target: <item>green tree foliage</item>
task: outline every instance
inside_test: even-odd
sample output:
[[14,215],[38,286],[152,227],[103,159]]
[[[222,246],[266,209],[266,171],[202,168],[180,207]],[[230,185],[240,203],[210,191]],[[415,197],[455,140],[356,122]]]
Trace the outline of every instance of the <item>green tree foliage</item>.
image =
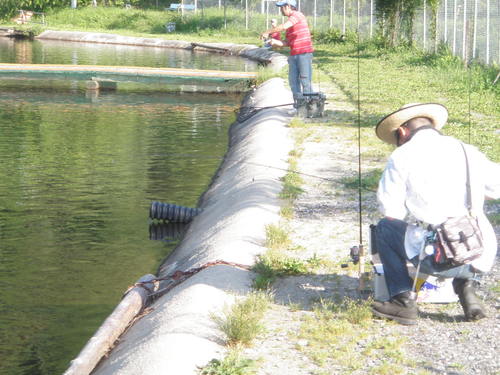
[[[21,9],[41,12],[45,12],[51,9],[70,7],[71,3],[71,0],[0,0],[0,20],[14,16]],[[171,2],[177,2],[170,0],[90,0],[77,0],[78,7],[82,7],[95,5],[100,6],[113,6],[122,7],[129,3],[132,7],[143,8],[161,8],[168,7]]]
[[[423,0],[376,0],[376,12],[379,24],[383,35],[387,37],[392,46],[398,45],[402,42],[406,42],[411,45],[413,44],[413,23],[416,10],[423,4]],[[437,9],[437,7],[439,0],[430,0],[435,6],[431,5],[432,9]]]

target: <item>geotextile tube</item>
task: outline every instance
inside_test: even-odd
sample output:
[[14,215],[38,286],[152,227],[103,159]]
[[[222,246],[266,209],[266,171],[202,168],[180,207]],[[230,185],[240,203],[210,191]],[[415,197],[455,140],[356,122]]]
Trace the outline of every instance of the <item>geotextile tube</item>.
[[[280,78],[273,78],[258,87],[244,99],[243,106],[268,107],[245,121],[232,124],[229,133],[229,148],[209,188],[202,196],[198,206],[203,209],[190,224],[181,241],[160,266],[156,276],[160,279],[198,268],[202,269],[154,301],[145,314],[130,327],[94,371],[92,375],[135,375],[139,374],[160,375],[168,374],[183,375],[195,375],[214,358],[221,359],[226,354],[225,336],[214,321],[213,316],[223,316],[225,310],[239,299],[251,292],[254,275],[250,268],[255,264],[257,257],[265,252],[266,226],[279,223],[281,203],[279,196],[282,189],[281,179],[288,169],[288,154],[294,145],[287,126],[291,119],[288,108],[279,106],[293,101],[291,93]],[[158,290],[169,287],[167,282],[159,281]],[[207,264],[215,264],[211,267],[203,268]]]

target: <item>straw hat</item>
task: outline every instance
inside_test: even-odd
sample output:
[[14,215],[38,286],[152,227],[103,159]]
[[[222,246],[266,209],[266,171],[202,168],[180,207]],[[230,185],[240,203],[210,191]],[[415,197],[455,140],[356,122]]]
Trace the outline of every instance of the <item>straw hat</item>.
[[445,106],[435,103],[427,103],[423,104],[419,103],[413,103],[405,105],[396,111],[384,117],[377,125],[375,131],[377,136],[383,141],[387,143],[397,145],[396,129],[398,128],[406,122],[414,118],[421,117],[428,118],[435,129],[440,130],[446,123],[448,116],[448,112]]

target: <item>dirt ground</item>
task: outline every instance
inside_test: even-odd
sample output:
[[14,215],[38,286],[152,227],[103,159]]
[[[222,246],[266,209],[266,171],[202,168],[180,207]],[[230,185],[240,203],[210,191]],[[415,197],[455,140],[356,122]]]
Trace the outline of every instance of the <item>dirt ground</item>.
[[[265,333],[259,336],[252,346],[244,351],[245,356],[259,361],[258,375],[353,374],[496,374],[500,373],[500,364],[498,342],[500,327],[498,323],[498,281],[499,267],[497,262],[495,268],[483,281],[480,292],[490,317],[475,323],[463,321],[462,309],[458,303],[442,304],[419,304],[420,320],[416,326],[403,326],[377,319],[370,334],[357,343],[359,351],[366,350],[370,342],[384,338],[400,338],[402,343],[399,349],[405,359],[393,360],[394,366],[387,365],[388,360],[367,353],[361,365],[356,367],[343,366],[341,362],[330,359],[317,360],[308,347],[313,344],[297,335],[306,320],[314,317],[313,307],[318,301],[337,300],[344,297],[355,298],[367,298],[358,292],[358,276],[356,267],[351,266],[334,274],[330,272],[279,278],[272,286],[274,302],[264,318]],[[347,189],[339,182],[342,178],[356,176],[358,170],[357,129],[353,126],[333,126],[329,124],[342,122],[341,117],[348,113],[355,113],[356,109],[334,84],[322,84],[321,90],[327,94],[326,118],[322,119],[322,123],[308,128],[308,135],[302,145],[303,152],[297,165],[304,181],[303,192],[294,204],[294,218],[283,221],[291,234],[292,244],[288,252],[291,256],[306,259],[313,257],[326,258],[339,263],[349,261],[349,248],[360,243],[360,232],[363,237],[362,241],[367,246],[369,224],[376,222],[378,216],[374,192],[365,192],[362,197],[363,229],[359,229],[359,201],[356,189]],[[363,160],[363,168],[384,167],[384,160]]]

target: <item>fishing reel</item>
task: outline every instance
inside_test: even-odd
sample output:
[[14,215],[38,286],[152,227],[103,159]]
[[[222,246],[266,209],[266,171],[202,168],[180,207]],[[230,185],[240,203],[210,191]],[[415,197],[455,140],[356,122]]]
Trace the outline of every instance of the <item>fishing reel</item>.
[[[359,263],[360,257],[360,250],[358,246],[351,246],[349,254],[351,259],[350,261],[355,265]],[[346,268],[348,267],[348,263],[344,263],[340,265],[342,268]]]

